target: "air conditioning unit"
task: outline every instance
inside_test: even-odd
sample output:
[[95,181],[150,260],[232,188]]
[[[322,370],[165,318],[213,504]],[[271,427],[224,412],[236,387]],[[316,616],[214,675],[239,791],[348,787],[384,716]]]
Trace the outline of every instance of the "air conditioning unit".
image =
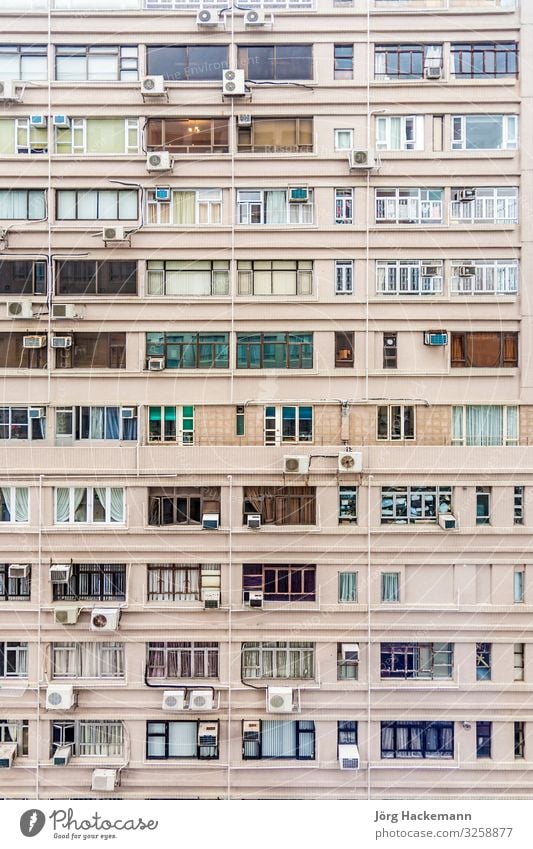
[[463,277],[474,277],[476,269],[474,265],[466,265],[458,267],[458,276]]
[[65,746],[61,746],[56,749],[53,755],[52,760],[54,766],[64,766],[68,765],[72,755],[72,745],[67,745]]
[[439,513],[438,518],[439,525],[446,530],[452,530],[457,529],[458,525],[456,517],[449,513]]
[[220,590],[205,590],[202,595],[203,595],[204,609],[215,609],[219,608],[220,604]]
[[353,644],[343,643],[341,647],[342,660],[346,662],[357,662],[359,659],[360,650],[359,648],[359,644]]
[[60,129],[66,129],[70,127],[70,118],[63,114],[53,114],[53,126]]
[[57,303],[52,305],[52,319],[71,319],[78,318],[79,316],[76,310],[76,306],[73,304],[63,304]]
[[73,341],[71,336],[53,336],[51,340],[51,347],[55,349],[64,349],[72,347],[72,341]]
[[43,115],[30,115],[29,121],[30,125],[35,127],[42,128],[47,128],[47,116]]
[[72,567],[70,564],[55,564],[50,566],[49,577],[50,582],[55,583],[67,583],[71,577]]
[[219,528],[220,517],[218,513],[204,513],[202,516],[202,528],[210,530]]
[[91,618],[90,627],[92,631],[109,632],[118,630],[121,610],[118,608],[94,608],[91,613]]
[[260,738],[260,720],[244,720],[243,723],[243,742],[259,742]]
[[10,564],[8,568],[8,578],[18,578],[27,579],[30,575],[30,564]]
[[262,591],[249,591],[248,596],[248,603],[250,608],[263,608],[264,594]]
[[135,418],[136,411],[136,407],[122,407],[121,410],[121,418],[127,420]]
[[289,203],[304,203],[308,201],[309,197],[309,190],[307,186],[288,186],[288,199]]
[[172,160],[169,151],[152,152],[147,153],[146,166],[147,171],[169,171],[172,167]]
[[15,743],[0,744],[0,768],[10,768],[13,764],[16,755],[17,749],[17,744]]
[[365,169],[367,170],[375,167],[375,157],[371,151],[363,150],[350,150],[349,155],[349,166],[351,170],[360,169]]
[[61,685],[48,685],[46,692],[46,708],[50,710],[68,710],[74,707],[75,701],[74,689],[72,684],[65,684]]
[[268,687],[266,691],[266,711],[272,713],[289,713],[293,712],[293,692],[292,688],[284,687]]
[[149,357],[147,364],[148,370],[153,371],[160,371],[165,369],[165,357]]
[[244,12],[244,22],[246,27],[260,27],[265,26],[266,21],[264,12],[259,10],[251,9]]
[[341,451],[338,456],[338,472],[347,472],[358,473],[362,472],[362,452]]
[[475,200],[476,196],[476,190],[472,188],[467,188],[469,189],[464,189],[457,192],[457,200],[461,202],[471,202]]
[[171,191],[170,187],[161,187],[155,187],[155,199],[157,202],[166,203],[171,201]]
[[95,769],[92,774],[91,789],[94,791],[114,791],[117,781],[117,770],[111,769]]
[[247,127],[252,125],[252,115],[249,113],[243,113],[237,116],[237,122],[238,126],[243,127]]
[[177,690],[167,690],[163,691],[162,708],[163,710],[172,712],[177,711],[181,711],[185,709],[185,689],[181,689]]
[[123,241],[127,239],[127,235],[124,226],[114,226],[112,227],[107,227],[103,228],[102,237],[105,242],[116,241]]
[[7,302],[6,307],[7,317],[14,319],[31,319],[33,316],[33,304],[28,301],[18,302],[13,301]]
[[201,9],[197,14],[196,19],[196,23],[198,27],[217,27],[220,21],[219,14],[217,10]]
[[212,710],[214,706],[214,695],[212,690],[203,690],[199,689],[195,690],[194,689],[189,692],[188,705],[189,710],[197,711]]
[[147,76],[142,79],[141,84],[141,91],[144,96],[160,96],[164,94],[166,89],[164,76],[160,75],[154,76]]
[[211,722],[200,722],[198,725],[198,746],[216,746],[218,742],[218,724]]
[[45,417],[45,407],[30,407],[28,410],[28,416],[30,420],[41,419]]
[[440,347],[448,345],[448,333],[445,331],[437,330],[435,331],[430,331],[424,332],[424,345],[431,346],[438,346]]
[[259,529],[261,526],[261,518],[260,514],[249,514],[247,517],[247,527],[251,529]]
[[17,87],[13,80],[0,80],[0,101],[8,101],[17,100],[20,98],[17,94]]
[[428,277],[440,276],[442,270],[442,266],[432,265],[421,265],[421,275]]
[[438,66],[427,66],[424,71],[425,78],[429,80],[437,80],[441,79],[443,74],[442,67]]
[[306,455],[285,455],[283,458],[283,469],[285,474],[306,474],[309,472],[310,462],[310,457]]
[[54,620],[55,624],[68,625],[74,624],[77,622],[79,615],[79,608],[75,607],[64,607],[54,609]]
[[340,744],[338,748],[339,760],[339,765],[342,770],[358,770],[360,767],[360,759],[358,747],[356,744]]
[[23,348],[28,349],[42,348],[46,346],[46,336],[42,335],[29,335],[23,337]]
[[238,69],[227,69],[223,71],[222,86],[223,95],[230,96],[241,96],[245,95],[245,81],[244,70]]

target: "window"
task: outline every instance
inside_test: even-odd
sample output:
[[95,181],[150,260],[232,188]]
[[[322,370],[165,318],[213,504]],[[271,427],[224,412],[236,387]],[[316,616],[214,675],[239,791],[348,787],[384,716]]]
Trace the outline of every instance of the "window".
[[396,523],[401,524],[423,522],[436,522],[440,514],[452,513],[452,488],[448,486],[427,486],[419,487],[413,486],[407,487],[401,486],[399,487],[381,487],[381,524]]
[[147,203],[147,224],[180,226],[209,225],[221,224],[222,204],[222,189],[191,189],[183,190],[171,189],[171,202],[162,202],[157,199],[155,189],[146,189]]
[[24,45],[0,45],[0,78],[7,80],[17,80],[37,82],[48,80],[47,55],[47,45]]
[[335,129],[334,134],[334,145],[335,151],[339,151],[350,150],[354,148],[354,133],[353,129]]
[[146,125],[146,147],[151,150],[167,150],[173,153],[228,153],[228,118],[149,118]]
[[396,369],[398,366],[397,333],[388,333],[383,335],[383,369]]
[[514,445],[518,444],[518,408],[514,406],[484,405],[466,405],[452,407],[452,441],[454,445],[468,445],[491,446]]
[[449,679],[453,677],[453,643],[381,643],[381,678],[392,678],[409,679],[413,678],[438,679]]
[[262,524],[289,525],[311,525],[316,523],[316,502],[315,487],[297,486],[277,487],[260,486],[256,487],[244,487],[243,491],[244,501],[244,509],[243,524],[246,524],[247,515],[260,513]]
[[377,406],[377,440],[413,440],[415,437],[415,407],[408,405],[393,405],[389,406]]
[[335,224],[353,224],[353,189],[349,189],[335,188]]
[[147,721],[146,757],[150,760],[157,759],[163,760],[183,758],[194,759],[218,759],[218,720],[211,720],[209,725],[216,725],[217,733],[207,742],[199,743],[199,731],[201,724],[197,721],[178,721],[165,722]]
[[229,290],[229,260],[199,260],[195,261],[181,260],[147,260],[147,294],[157,296],[176,296],[195,297],[227,295]]
[[126,441],[137,441],[137,407],[105,407],[62,407],[56,409],[56,438],[80,441],[87,440]]
[[262,118],[253,116],[251,126],[237,126],[237,150],[242,153],[304,153],[313,151],[313,118],[287,118],[283,117],[269,118]]
[[55,492],[55,524],[74,523],[102,524],[117,523],[123,523],[125,519],[124,487],[56,487]]
[[29,523],[29,489],[26,487],[20,487],[0,486],[0,522],[9,523]]
[[123,679],[125,674],[124,643],[116,642],[58,642],[51,645],[52,660],[52,678],[89,678],[102,679],[106,678]]
[[334,79],[353,79],[354,63],[354,44],[334,44]]
[[353,294],[353,260],[337,260],[335,263],[335,295]]
[[79,757],[113,758],[122,756],[124,747],[123,734],[123,723],[119,720],[65,720],[52,723],[52,755],[59,746],[72,745],[72,756]]
[[515,295],[518,290],[519,267],[518,260],[509,259],[505,260],[492,260],[486,261],[476,260],[472,262],[461,263],[456,261],[452,262],[450,289],[452,295]]
[[220,487],[184,487],[170,488],[150,488],[148,505],[149,525],[155,526],[172,525],[201,525],[203,513],[215,513],[220,514]]
[[311,642],[244,642],[241,647],[241,653],[242,675],[243,679],[256,678],[281,679],[310,679],[314,678],[315,652],[315,644]]
[[376,293],[384,295],[423,295],[442,294],[443,288],[443,267],[442,260],[437,261],[407,260],[377,260],[376,265]]
[[69,333],[72,338],[72,346],[64,349],[56,349],[56,369],[77,368],[102,368],[125,369],[126,333]]
[[302,602],[315,601],[316,573],[316,567],[312,565],[244,564],[242,576],[244,602],[249,601],[249,593],[253,591],[261,591],[264,595],[264,602]]
[[491,659],[492,645],[489,643],[476,643],[476,680],[491,680]]
[[53,601],[76,600],[121,601],[126,599],[126,564],[72,564],[71,573],[68,581],[64,583],[52,583]]
[[0,743],[17,743],[17,757],[24,756],[29,754],[29,746],[28,742],[29,734],[29,720],[13,720],[5,719],[0,721]]
[[137,263],[133,261],[119,260],[101,261],[79,260],[57,261],[56,268],[56,291],[58,295],[74,295],[78,296],[99,295],[135,295],[137,291]]
[[169,442],[175,442],[181,445],[194,444],[194,406],[150,406],[148,410],[148,441],[160,443]]
[[9,601],[29,601],[31,594],[31,566],[30,573],[27,578],[13,577],[9,577],[9,564],[0,564],[0,600]]
[[275,720],[260,720],[260,729],[259,740],[249,740],[243,732],[243,760],[266,759],[282,759],[315,760],[315,723],[311,721],[297,721],[282,719]]
[[400,602],[400,572],[383,572],[381,575],[381,589],[380,598],[381,602]]
[[70,117],[70,127],[60,128],[55,128],[55,153],[66,155],[100,155],[135,154],[139,152],[139,123],[137,118],[76,118]]
[[[0,440],[43,440],[46,436],[46,408],[10,407],[0,407]],[[38,418],[30,417],[30,410],[36,410],[40,413]]]
[[338,746],[345,744],[357,744],[358,738],[358,725],[357,721],[338,720],[337,723],[337,740]]
[[46,368],[47,360],[47,334],[39,334],[40,344],[40,348],[28,348],[24,347],[24,338],[29,334],[12,332],[2,332],[0,335],[0,368],[35,369],[42,369]]
[[457,220],[474,223],[514,224],[518,222],[518,187],[498,186],[500,187],[476,187],[474,200],[461,200],[463,189],[451,189],[452,199],[450,215],[452,221]]
[[146,350],[147,358],[156,357],[164,357],[165,369],[196,369],[229,368],[229,333],[186,333],[164,332],[147,332],[146,337]]
[[454,757],[454,722],[447,722],[395,721],[395,722],[381,722],[381,757],[398,759],[405,758],[409,759],[422,758],[445,758],[450,759]]
[[451,67],[453,76],[458,79],[517,77],[518,73],[518,44],[514,42],[475,42],[471,43],[451,43]]
[[497,367],[514,368],[518,367],[518,332],[475,332],[455,333],[451,332],[451,368],[493,368]]
[[179,82],[188,81],[195,83],[209,81],[220,81],[222,77],[222,71],[228,68],[228,46],[219,44],[210,45],[206,44],[196,45],[190,44],[188,45],[162,45],[156,46],[148,45],[146,49],[147,59],[147,74],[152,75],[162,75],[166,80]]
[[498,115],[480,114],[478,115],[452,116],[452,150],[477,150],[484,149],[499,150],[503,149],[512,150],[518,147],[517,136],[518,117],[514,115]]
[[238,294],[245,295],[270,296],[280,296],[311,295],[313,290],[313,260],[237,260],[237,274]]
[[338,572],[338,599],[339,603],[357,603],[358,597],[358,572],[349,571]]
[[349,486],[339,486],[339,515],[338,524],[357,523],[357,495],[358,491],[357,487]]
[[245,435],[245,426],[246,422],[245,407],[244,405],[237,405],[235,409],[235,434],[237,437],[241,437]]
[[492,722],[478,721],[476,724],[476,758],[491,758],[491,742]]
[[81,190],[57,189],[56,194],[57,201],[56,216],[57,220],[136,220],[138,216],[137,203],[137,191],[128,189],[120,190],[106,190],[86,189]]
[[285,443],[311,442],[313,438],[313,408],[309,406],[284,406],[280,407],[268,406],[264,408],[264,439],[265,445],[277,445]]
[[524,681],[525,675],[525,643],[515,643],[513,647],[513,681]]
[[374,54],[375,58],[374,71],[374,79],[384,81],[396,80],[401,81],[412,79],[423,79],[426,70],[430,68],[442,68],[442,45],[404,44],[376,44]]
[[392,189],[376,189],[375,193],[376,207],[376,223],[417,224],[443,224],[443,190],[438,188],[427,189],[423,188],[394,188]]
[[407,151],[424,149],[424,115],[417,115],[413,116],[376,116],[376,149],[382,151]]
[[28,642],[1,641],[0,644],[0,678],[28,678]]
[[47,295],[47,282],[46,265],[45,261],[21,260],[0,261],[0,294],[15,295]]
[[476,489],[476,525],[486,525],[490,524],[491,487],[478,487]]
[[354,331],[335,331],[334,337],[335,343],[335,368],[352,367],[354,366]]
[[313,333],[300,333],[282,332],[280,333],[237,333],[237,369],[311,369],[313,365]]
[[31,124],[29,118],[0,118],[0,153],[4,155],[27,154],[48,154],[48,133],[46,128],[38,127]]
[[245,225],[309,225],[313,224],[313,189],[306,189],[302,192],[307,197],[296,202],[288,202],[287,189],[237,189],[237,223]]
[[84,81],[94,82],[107,81],[130,81],[138,79],[138,46],[115,46],[98,44],[89,46],[77,45],[64,45],[56,46],[56,80],[69,82]]
[[148,584],[148,601],[201,601],[204,589],[220,589],[221,583],[220,564],[204,564],[200,565],[182,564],[154,564],[148,566],[147,576]]
[[299,44],[259,45],[238,46],[238,67],[244,69],[246,79],[256,81],[313,80],[313,44]]
[[146,673],[148,678],[180,679],[185,678],[217,678],[219,673],[219,642],[148,642],[147,647],[147,660]]
[[525,759],[525,721],[514,721],[514,755],[515,759]]
[[0,192],[0,220],[45,220],[47,216],[46,203],[46,193],[44,189],[19,189],[15,190],[3,189]]
[[513,514],[513,521],[515,525],[524,525],[524,508],[525,488],[522,486],[515,486],[514,489]]
[[346,644],[341,643],[337,643],[337,680],[357,680],[358,678],[359,660],[358,653],[356,658],[353,649],[349,658],[345,658],[345,650]]

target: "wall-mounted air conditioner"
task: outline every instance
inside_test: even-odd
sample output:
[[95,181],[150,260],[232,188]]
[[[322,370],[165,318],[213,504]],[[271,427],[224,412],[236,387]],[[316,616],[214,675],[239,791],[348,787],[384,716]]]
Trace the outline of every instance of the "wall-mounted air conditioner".
[[67,115],[63,114],[53,114],[53,127],[60,129],[66,129],[70,128],[70,123],[71,125],[70,119]]
[[266,19],[265,14],[262,10],[250,9],[245,11],[244,18],[244,22],[246,27],[263,27],[266,23]]
[[450,513],[439,513],[438,518],[439,525],[446,530],[453,530],[457,529],[458,525],[456,517]]
[[218,724],[211,722],[198,722],[198,746],[216,746],[218,743]]
[[238,69],[227,69],[223,71],[222,86],[222,94],[228,96],[245,96],[245,81],[244,70]]
[[338,456],[338,471],[346,473],[358,473],[362,472],[362,452],[341,451]]
[[146,163],[146,169],[149,171],[167,171],[171,170],[173,163],[169,151],[160,151],[156,152],[152,151],[147,154]]
[[91,787],[92,791],[114,791],[117,783],[117,770],[109,769],[95,769],[92,774]]
[[160,75],[145,76],[141,81],[141,93],[145,96],[160,96],[165,94],[166,89],[164,76]]
[[71,319],[80,318],[78,313],[75,305],[70,303],[69,304],[57,303],[52,305],[52,319]]
[[252,125],[252,115],[249,113],[242,113],[237,116],[237,122],[238,126],[243,127],[247,127]]
[[283,458],[283,469],[285,474],[305,474],[309,473],[310,459],[309,455],[285,455]]
[[9,301],[6,305],[6,313],[8,318],[15,319],[31,319],[33,316],[33,306],[32,302],[26,301],[21,302],[13,301]]
[[17,751],[17,743],[6,743],[0,745],[0,768],[11,768],[15,759]]
[[359,169],[366,170],[373,169],[376,165],[376,161],[373,152],[366,150],[349,150],[349,164],[350,170],[355,170]]
[[457,191],[457,200],[461,202],[471,202],[475,200],[476,196],[476,190],[473,188],[468,188]]
[[46,708],[50,710],[69,710],[75,706],[75,697],[73,685],[69,684],[54,685],[47,686],[46,695]]
[[30,407],[28,410],[28,416],[30,420],[37,420],[45,418],[45,407]]
[[118,630],[120,617],[120,608],[94,608],[91,612],[90,629],[94,631],[109,632]]
[[23,337],[23,348],[30,349],[37,349],[42,348],[46,346],[46,336],[42,335],[29,335]]
[[35,115],[30,115],[29,120],[30,125],[39,128],[47,128],[47,115],[41,115],[33,114]]
[[8,578],[16,578],[27,579],[30,575],[30,570],[31,568],[29,564],[9,564],[8,569]]
[[215,609],[219,608],[220,604],[220,590],[204,590],[202,593],[202,599],[204,603],[204,609]]
[[343,643],[341,647],[342,660],[345,662],[357,662],[359,658],[360,651],[359,644]]
[[243,720],[243,742],[259,742],[260,738],[260,720]]
[[56,749],[53,755],[52,760],[54,766],[64,766],[68,765],[72,755],[72,745],[67,745],[65,746],[61,746]]
[[118,241],[125,241],[128,237],[124,226],[118,225],[114,225],[116,226],[104,227],[102,233],[102,237],[105,242]]
[[202,516],[202,529],[213,530],[219,528],[220,518],[219,513],[204,513]]
[[196,21],[197,26],[200,27],[212,28],[218,26],[220,19],[218,10],[212,9],[202,9],[197,12]]
[[270,713],[290,713],[294,711],[293,700],[293,689],[286,687],[268,687],[266,691],[266,710]]
[[50,566],[49,577],[50,582],[55,583],[67,583],[71,576],[72,568],[71,564],[54,564]]
[[194,711],[199,711],[212,710],[214,706],[214,695],[212,690],[203,690],[199,689],[195,690],[194,689],[189,691],[188,704],[188,709]]
[[442,271],[442,267],[437,265],[421,265],[421,275],[427,277],[441,276]]
[[136,412],[136,407],[122,407],[120,413],[122,419],[127,420],[135,418]]
[[54,335],[51,339],[51,347],[55,349],[66,349],[72,347],[72,343],[73,341],[72,336],[64,336]]
[[442,347],[448,345],[448,333],[442,330],[424,331],[424,345],[429,346],[433,346]]
[[263,591],[254,591],[252,590],[248,592],[248,604],[250,608],[263,608],[264,595]]
[[166,186],[159,186],[155,188],[155,200],[159,203],[167,203],[171,201],[171,188]]
[[424,73],[425,78],[429,80],[441,80],[443,73],[443,69],[439,66],[429,66],[425,68]]
[[75,624],[79,617],[79,608],[75,607],[63,607],[54,609],[54,621],[56,624],[67,625]]
[[261,526],[261,514],[248,514],[247,517],[247,527],[251,529],[259,529]]
[[149,357],[148,359],[147,366],[148,370],[153,371],[161,371],[165,369],[165,357]]
[[309,199],[309,190],[307,186],[288,186],[288,203],[306,203]]
[[476,269],[474,265],[463,265],[458,268],[458,277],[474,277]]
[[22,88],[12,80],[0,80],[0,101],[6,101],[21,100]]
[[342,770],[358,770],[360,767],[360,759],[358,747],[356,744],[340,744],[338,748],[339,760],[339,765]]
[[176,690],[167,690],[163,691],[162,710],[173,712],[178,711],[183,711],[185,708],[185,689],[178,689]]

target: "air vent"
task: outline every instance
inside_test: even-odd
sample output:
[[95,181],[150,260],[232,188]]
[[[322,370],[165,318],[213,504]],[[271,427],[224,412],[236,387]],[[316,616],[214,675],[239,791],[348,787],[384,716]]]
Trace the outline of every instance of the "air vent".
[[198,725],[198,746],[217,746],[218,742],[218,724],[211,722],[200,722]]
[[262,591],[249,591],[248,596],[248,603],[250,608],[263,608],[264,595]]
[[47,116],[43,115],[30,115],[29,121],[30,125],[35,127],[42,128],[47,128]]
[[64,766],[68,765],[72,755],[72,745],[68,745],[64,746],[57,747],[53,755],[52,761],[54,766]]
[[243,96],[245,93],[245,82],[244,71],[239,69],[227,69],[223,71],[222,87],[223,91],[223,95],[230,96]]
[[438,515],[438,520],[440,527],[446,530],[456,530],[458,526],[457,520],[455,516],[450,513],[442,513]]
[[247,127],[252,125],[252,115],[249,113],[243,113],[237,116],[237,122],[238,126],[243,127]]
[[202,516],[202,528],[208,530],[214,530],[219,528],[220,518],[219,513],[204,513]]
[[204,590],[203,595],[204,609],[215,609],[219,608],[220,604],[220,590]]
[[424,74],[426,79],[431,80],[440,80],[442,77],[442,68],[438,66],[430,66],[425,68]]
[[0,768],[10,768],[13,764],[16,755],[17,749],[17,744],[15,743],[0,744]]
[[474,265],[463,265],[458,268],[458,275],[461,277],[474,277],[476,269]]

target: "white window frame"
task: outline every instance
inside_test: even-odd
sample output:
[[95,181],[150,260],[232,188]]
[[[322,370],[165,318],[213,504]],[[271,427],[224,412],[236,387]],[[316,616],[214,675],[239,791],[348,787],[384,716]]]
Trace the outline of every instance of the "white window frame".
[[334,271],[335,275],[335,295],[349,295],[353,294],[354,288],[354,264],[353,260],[335,260],[335,267]]
[[[6,427],[8,435],[4,437],[0,437],[0,444],[7,442],[26,442],[34,440],[32,433],[34,420],[29,418],[29,407],[13,405],[1,405],[0,410],[4,410],[8,411],[7,417],[8,421],[0,424],[0,428]],[[26,415],[26,422],[22,423],[27,429],[27,436],[24,438],[13,436],[12,431],[17,425],[13,421],[13,410],[20,411],[25,411]],[[37,421],[44,423],[42,438],[35,438],[35,442],[43,442],[46,438],[46,408],[42,408],[45,414]]]
[[[2,79],[38,82],[44,82],[48,80],[48,52],[46,44],[33,45],[25,44],[8,44],[4,43],[0,51],[0,63],[2,55],[17,56],[18,60],[17,72],[15,74],[5,71],[0,74]],[[26,67],[25,59],[37,57],[42,61],[39,63],[43,68],[36,74],[33,68],[34,63],[30,61],[28,70]],[[32,53],[32,50],[36,47],[44,49],[44,53]],[[14,11],[16,7],[10,5],[10,11]]]
[[0,743],[17,743],[17,757],[28,755],[29,721],[24,719],[14,719],[12,720],[0,720]]
[[[453,260],[451,269],[450,284],[450,295],[490,295],[494,296],[517,295],[519,287],[519,261],[514,259],[504,260]],[[460,266],[475,266],[475,277],[462,277],[457,273]]]
[[[148,419],[147,420],[147,444],[166,444],[193,445],[195,440],[196,412],[195,405],[168,405],[150,404],[146,406]],[[166,407],[174,407],[176,412],[175,417],[176,436],[174,440],[168,439],[164,439],[162,434],[161,438],[157,439],[150,437],[150,409],[153,407],[159,407],[161,416],[160,422],[164,425],[164,411]],[[183,408],[186,406],[192,406],[193,410],[193,429],[184,430],[184,421]],[[187,420],[192,417],[186,416]]]
[[[273,187],[268,189],[237,189],[237,224],[248,226],[276,227],[289,225],[296,226],[311,226],[314,222],[314,189],[309,189],[307,202],[289,203],[287,189],[283,188],[279,189]],[[271,191],[283,191],[285,195],[285,205],[286,217],[284,222],[274,224],[265,222],[265,193]],[[251,220],[252,216],[251,211],[254,206],[258,208],[261,220],[256,223]],[[252,199],[240,200],[241,192],[256,193],[258,198]],[[305,210],[309,210],[309,220],[305,220]],[[293,216],[299,220],[291,220]]]
[[[91,120],[90,118],[70,118],[71,145],[70,153],[57,152],[58,136],[60,132],[60,128],[55,128],[54,137],[54,151],[58,156],[77,155],[102,156],[132,155],[139,152],[139,118],[126,118],[122,119],[124,123],[124,149],[120,154],[114,153],[108,153],[104,150],[99,154],[87,152],[87,122]],[[129,133],[134,132],[136,141],[132,146],[129,142],[130,138]],[[81,142],[76,141],[80,138]]]
[[[316,647],[315,642],[286,641],[249,641],[241,643],[242,668],[242,675],[244,679],[256,679],[283,680],[287,679],[300,680],[313,680],[315,675],[316,659]],[[265,665],[266,657],[272,658],[270,665],[273,673],[277,671],[278,663],[276,659],[281,656],[286,673],[291,672],[291,659],[295,659],[293,655],[297,655],[298,674],[294,676],[287,674],[276,674],[268,675],[265,671]],[[245,665],[247,651],[251,655],[257,655],[257,663]]]
[[[335,224],[353,224],[354,220],[354,192],[353,188],[341,188],[339,187],[335,189],[335,199],[334,197],[335,206],[334,210],[335,214]],[[351,210],[351,215],[346,214],[348,205]],[[343,214],[338,215],[339,207],[342,213]]]
[[[80,525],[85,525],[94,524],[99,526],[106,525],[120,525],[125,523],[125,487],[114,487],[106,486],[101,488],[105,490],[106,497],[105,510],[105,518],[103,522],[97,522],[93,520],[94,496],[94,486],[82,486],[78,487],[55,487],[55,506],[54,519],[55,523],[62,526],[71,524]],[[57,515],[57,504],[58,490],[66,488],[69,492],[69,515],[67,520],[63,522],[59,521]],[[75,504],[75,489],[84,489],[86,492],[86,505],[87,503],[86,518],[84,521],[76,521],[75,516],[76,507]],[[111,489],[117,489],[122,490],[122,519],[114,521],[111,517]]]
[[[122,679],[126,678],[124,642],[92,642],[53,642],[51,645],[52,679]],[[90,651],[94,653],[95,675],[84,675],[82,667],[82,655]],[[64,669],[69,669],[73,672],[61,673],[56,672],[57,667]],[[60,664],[59,659],[60,654],[64,655],[64,659]],[[110,669],[116,670],[113,672],[106,671]]]
[[[388,116],[376,116],[376,149],[380,151],[424,151],[424,131],[425,115],[414,115]],[[399,122],[399,146],[394,140],[397,133],[393,131],[393,126],[396,126],[395,122]]]
[[[280,405],[265,405],[263,418],[264,424],[264,445],[277,445],[303,443],[304,444],[312,444],[314,436],[314,408],[312,404],[301,404],[297,405],[289,404],[284,404]],[[288,407],[295,408],[295,435],[294,439],[283,438],[283,410]],[[310,439],[300,438],[300,407],[310,407],[312,412],[312,430]],[[271,407],[275,407],[275,423],[274,428],[267,428],[267,410]]]
[[[129,189],[68,189],[64,188],[62,189],[56,189],[56,219],[58,222],[69,221],[78,221],[82,222],[89,221],[117,221],[136,222],[138,217],[139,198],[137,190]],[[96,194],[96,217],[79,217],[78,195],[85,196],[83,195]],[[60,214],[60,204],[61,198],[64,194],[73,192],[75,196],[74,201],[75,215],[70,217],[65,217]],[[104,194],[108,196],[114,195],[115,213],[108,218],[104,218],[98,215],[101,202]],[[129,202],[127,196],[135,196],[135,216],[130,215],[124,216],[122,206],[128,206]],[[108,204],[104,203],[104,209]]]
[[[407,296],[418,295],[436,295],[443,293],[444,273],[442,260],[376,260],[376,294],[381,295]],[[437,266],[441,273],[434,276],[422,276],[421,271],[424,266]]]
[[[115,407],[115,405],[81,405],[72,407],[66,406],[59,407],[55,409],[56,419],[56,438],[81,442],[105,442],[109,441],[113,442],[124,441],[134,443],[138,440],[124,440],[124,420],[122,417],[122,411],[125,407]],[[91,409],[103,409],[104,411],[109,408],[118,409],[119,423],[119,435],[117,439],[111,438],[106,435],[102,437],[83,437],[81,436],[77,439],[75,434],[81,420],[81,409],[87,406]],[[57,422],[59,413],[70,416],[70,433],[65,428],[65,432],[59,433]],[[134,405],[135,415],[131,418],[138,419],[138,408]],[[105,428],[105,413],[104,415],[104,430]]]
[[[219,226],[223,224],[222,218],[223,208],[223,194],[222,189],[212,188],[198,189],[192,188],[173,189],[170,203],[163,203],[155,200],[155,189],[147,189],[146,193],[147,215],[146,226],[174,226],[179,227],[202,226]],[[173,217],[174,207],[173,200],[174,194],[180,191],[195,193],[195,223],[186,223],[174,222]],[[205,220],[201,220],[200,212],[202,208],[206,211]],[[217,207],[219,211],[218,216],[213,214]],[[155,213],[151,221],[151,209]]]
[[[354,148],[354,132],[353,128],[339,128],[334,130],[334,148],[336,152],[343,152],[351,150]],[[341,139],[344,134],[347,134],[347,138],[348,144],[340,143]]]
[[[39,152],[32,151],[32,134],[39,129],[31,124],[29,118],[18,117],[13,119],[14,129],[14,153],[21,155],[46,155],[48,152],[48,141],[45,145]],[[19,144],[19,133],[25,134],[25,144]],[[24,150],[21,148],[27,148]]]
[[[99,720],[89,720],[65,721],[59,720],[51,725],[60,730],[59,739],[54,744],[55,748],[66,745],[73,745],[73,757],[106,758],[122,757],[124,745],[124,726],[122,720]],[[82,742],[81,726],[91,729],[92,743],[86,741]],[[72,744],[66,731],[74,729],[74,743]],[[104,739],[99,739],[98,729],[105,729]],[[98,751],[85,751],[88,747]]]
[[[230,267],[230,260],[204,260],[210,263],[211,269],[198,269],[210,274],[211,281],[209,295],[199,294],[191,294],[183,292],[167,292],[167,275],[187,273],[187,268],[174,268],[168,267],[174,262],[185,262],[194,271],[195,260],[188,261],[165,259],[148,259],[146,265],[146,297],[186,298],[227,296],[229,293]],[[161,291],[151,291],[152,287]]]
[[[284,260],[265,260],[272,263],[270,268],[256,268],[254,264],[264,260],[237,260],[237,284],[238,294],[242,296],[259,297],[288,297],[300,295],[311,295],[313,291],[313,281],[314,265],[313,260],[287,260],[294,263],[294,268],[276,269],[273,264],[277,262],[283,264]],[[272,289],[273,274],[278,270],[286,274],[294,274],[294,291],[284,293],[262,292],[255,294],[255,273],[267,272],[271,274],[270,285]],[[244,262],[251,264],[249,268],[241,267]]]
[[[29,487],[14,487],[2,487],[2,496],[5,500],[11,518],[8,520],[2,520],[0,517],[0,524],[28,524],[30,519],[29,492]],[[17,514],[25,514],[24,518],[17,518]],[[8,493],[4,492],[8,489]]]
[[[11,221],[44,221],[47,217],[47,191],[44,189],[13,189],[8,188],[0,190],[0,220]],[[15,195],[22,196],[25,202],[26,214],[24,217],[3,214],[9,210],[4,210],[1,203],[3,195],[8,199]],[[45,214],[41,217],[34,217],[30,215],[31,208],[35,203],[42,204],[42,212]]]
[[[375,223],[386,223],[402,225],[443,224],[443,188],[404,188],[396,187],[396,188],[375,189]],[[440,198],[433,198],[429,195],[439,192]]]
[[[518,115],[483,113],[480,115],[453,115],[451,119],[451,150],[471,150],[475,152],[486,150],[516,150],[518,147]],[[475,117],[490,117],[494,119],[500,119],[502,127],[502,145],[498,148],[467,148],[468,120],[477,118]]]
[[[62,44],[56,45],[54,59],[54,79],[60,83],[75,84],[81,82],[92,84],[104,84],[110,82],[131,82],[139,79],[139,49],[137,45],[109,45],[100,43],[87,45],[75,44],[66,45]],[[92,72],[91,65],[95,58],[104,54],[115,59],[115,68],[112,75],[97,79],[89,79]],[[83,75],[74,79],[70,76],[59,78],[58,73],[58,59],[64,59],[60,64],[65,64],[64,60],[74,58],[75,62],[80,58],[85,58],[85,67]],[[69,52],[74,52],[74,56],[60,53],[61,48],[68,48]],[[135,65],[131,68],[124,67],[131,63]]]
[[[3,651],[3,673],[0,674],[0,679],[28,678],[29,643],[25,642],[21,642],[12,640],[3,640],[1,643]],[[8,653],[11,657],[11,661],[15,668],[15,672],[7,672],[8,661]]]
[[498,186],[500,187],[475,187],[475,198],[471,201],[458,201],[462,189],[452,189],[452,198],[450,210],[450,221],[464,221],[471,223],[514,224],[518,223],[518,187]]
[[[515,405],[493,405],[502,409],[503,421],[503,432],[501,446],[518,445],[519,441],[519,407]],[[453,405],[452,410],[452,445],[470,445],[467,436],[467,410],[470,405]],[[475,442],[474,445],[485,444],[481,442]]]

